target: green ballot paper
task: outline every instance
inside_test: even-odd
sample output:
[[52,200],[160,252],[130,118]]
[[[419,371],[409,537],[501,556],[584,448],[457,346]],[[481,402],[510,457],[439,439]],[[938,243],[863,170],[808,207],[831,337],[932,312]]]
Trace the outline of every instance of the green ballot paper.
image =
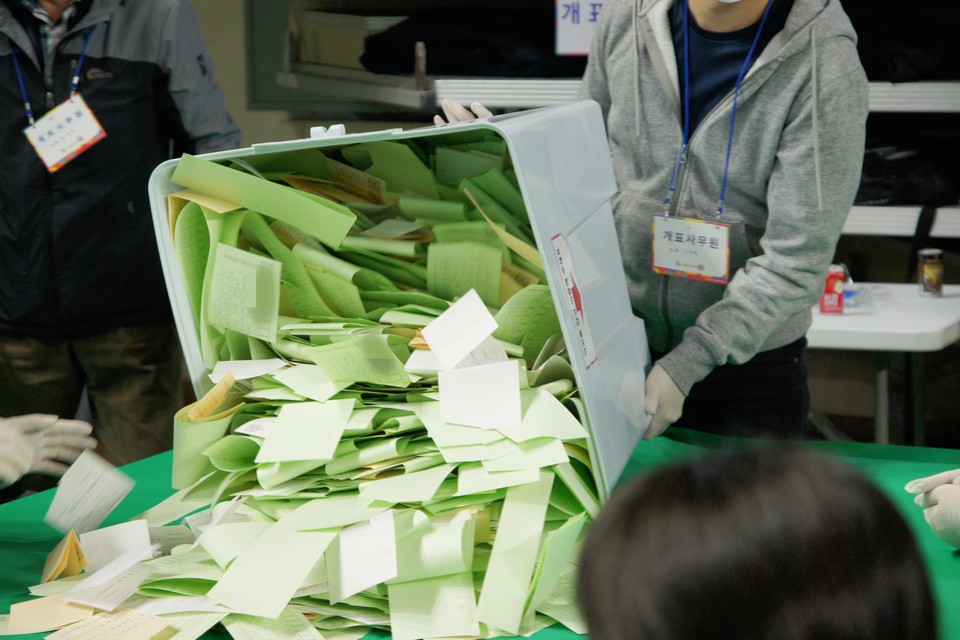
[[[550,626],[585,632],[575,604],[573,578],[578,548],[609,489],[599,457],[625,442],[598,442],[588,417],[584,353],[594,356],[588,366],[606,367],[606,358],[629,357],[616,341],[624,330],[589,304],[611,284],[623,284],[604,264],[620,262],[606,240],[606,199],[614,180],[584,184],[590,169],[549,157],[554,145],[565,146],[568,135],[592,153],[583,158],[606,158],[591,144],[595,114],[582,104],[568,110],[590,112],[590,126],[550,126],[551,110],[531,116],[540,124],[514,136],[509,131],[521,116],[409,132],[383,132],[260,145],[232,154],[186,156],[169,166],[160,240],[166,258],[174,259],[173,301],[198,400],[176,414],[172,485],[177,492],[142,515],[171,542],[160,557],[143,561],[152,570],[137,594],[145,600],[176,601],[194,615],[218,615],[212,619],[235,638],[325,638],[358,640],[370,634],[403,640],[527,635]],[[584,297],[573,334],[566,311],[574,282]],[[619,390],[600,389],[602,403]]]

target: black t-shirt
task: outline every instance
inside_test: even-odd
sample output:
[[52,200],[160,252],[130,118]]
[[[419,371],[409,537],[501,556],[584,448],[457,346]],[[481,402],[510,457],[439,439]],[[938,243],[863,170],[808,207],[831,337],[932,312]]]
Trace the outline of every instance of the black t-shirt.
[[[746,28],[732,32],[718,33],[702,29],[690,13],[688,19],[690,39],[689,53],[690,59],[690,134],[723,97],[734,90],[737,78],[759,28],[761,20]],[[685,103],[684,68],[686,60],[683,0],[676,0],[670,11],[670,18],[678,69],[681,104]],[[792,8],[794,0],[771,0],[772,5],[753,56],[754,61],[774,36],[781,31]]]

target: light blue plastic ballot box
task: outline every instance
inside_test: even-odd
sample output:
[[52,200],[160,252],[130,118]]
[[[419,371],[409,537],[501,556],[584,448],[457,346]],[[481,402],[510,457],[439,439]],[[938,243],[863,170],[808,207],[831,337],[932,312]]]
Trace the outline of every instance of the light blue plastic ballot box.
[[[396,141],[432,138],[432,145],[462,139],[465,134],[482,130],[488,136],[505,141],[542,260],[585,412],[579,417],[590,434],[595,480],[602,500],[607,498],[649,421],[636,427],[627,416],[643,415],[643,384],[650,360],[643,322],[631,312],[610,203],[616,189],[601,111],[595,102],[585,101],[496,116],[490,119],[437,127],[345,134],[340,127],[316,128],[311,139],[256,144],[251,147],[202,155],[202,159],[223,163],[253,161],[263,155],[300,153],[313,149],[328,151],[370,141]],[[169,296],[183,348],[190,379],[198,397],[211,388],[210,373],[202,358],[197,326],[184,285],[183,271],[175,252],[166,196],[183,188],[170,181],[180,159],[166,161],[154,171],[149,186],[156,233]],[[212,194],[229,201],[231,194]],[[640,384],[623,385],[626,379]]]

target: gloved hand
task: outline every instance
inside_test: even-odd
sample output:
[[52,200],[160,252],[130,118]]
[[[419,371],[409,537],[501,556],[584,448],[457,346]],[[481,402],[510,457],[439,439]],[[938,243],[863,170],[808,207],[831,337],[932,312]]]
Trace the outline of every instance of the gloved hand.
[[439,115],[434,115],[434,123],[439,126],[478,119],[486,119],[492,116],[491,112],[478,102],[473,102],[468,110],[456,101],[449,99],[444,99],[440,105],[447,119],[445,120]]
[[628,370],[621,376],[618,397],[618,404],[632,425],[639,430],[649,427],[650,416],[646,414],[644,405],[641,399],[645,394],[645,379],[642,373],[632,370]]
[[956,547],[960,547],[960,469],[955,469],[912,481],[904,487],[908,492],[916,494],[915,503],[924,508],[925,519],[939,538]]
[[664,369],[658,365],[654,365],[647,377],[644,407],[646,414],[653,417],[643,437],[644,440],[650,440],[654,437],[661,434],[668,426],[678,420],[682,414],[682,410],[685,396]]
[[96,447],[97,441],[91,436],[92,426],[85,421],[60,419],[56,416],[47,414],[28,414],[0,420],[0,488],[13,484],[25,473],[39,473],[60,477],[84,450]]

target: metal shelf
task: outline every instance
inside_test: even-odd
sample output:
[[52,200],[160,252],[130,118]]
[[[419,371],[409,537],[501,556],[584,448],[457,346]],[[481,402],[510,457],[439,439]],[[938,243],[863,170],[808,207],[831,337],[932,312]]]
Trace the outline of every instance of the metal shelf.
[[425,77],[419,84],[413,76],[383,75],[362,71],[298,63],[293,65],[291,71],[277,73],[277,84],[284,87],[355,100],[364,100],[380,104],[426,111],[434,111],[443,99],[451,99],[466,103],[477,101],[492,109],[520,109],[555,105],[575,101],[580,83],[580,79]]
[[945,81],[943,82],[923,82],[893,83],[871,82],[869,98],[871,112],[960,113],[960,81]]
[[[570,102],[576,99],[580,83],[579,79],[449,77],[427,76],[418,82],[413,76],[378,75],[366,71],[345,69],[314,64],[294,63],[290,71],[278,73],[278,83],[282,86],[401,107],[433,111],[444,98],[465,102],[478,101],[491,109],[533,108]],[[870,111],[877,112],[960,113],[960,81],[943,82],[890,83],[872,82],[869,86]]]
[[[899,206],[853,206],[843,229],[843,235],[889,236],[912,237],[915,233],[921,209],[919,205],[909,206],[897,205]],[[960,205],[939,207],[930,235],[934,238],[960,238]]]

